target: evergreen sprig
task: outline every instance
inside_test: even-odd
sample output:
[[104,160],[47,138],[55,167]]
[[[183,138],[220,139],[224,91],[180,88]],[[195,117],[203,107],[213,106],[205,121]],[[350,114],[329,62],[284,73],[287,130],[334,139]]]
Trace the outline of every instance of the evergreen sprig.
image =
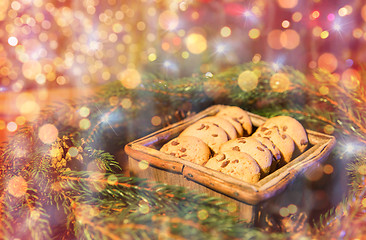
[[[240,221],[234,217],[227,202],[181,188],[124,176],[113,156],[114,150],[123,148],[124,144],[160,128],[151,125],[150,118],[156,115],[160,115],[164,125],[181,120],[185,115],[202,110],[211,104],[226,104],[235,105],[267,117],[285,114],[295,116],[309,126],[322,131],[324,126],[330,125],[338,135],[338,139],[347,141],[351,138],[361,144],[365,143],[365,94],[363,84],[352,91],[333,79],[332,75],[320,69],[314,72],[315,82],[306,78],[304,74],[288,66],[279,67],[265,62],[254,63],[250,62],[218,73],[173,79],[151,74],[144,75],[140,86],[135,89],[125,89],[119,81],[107,84],[92,98],[76,102],[56,103],[44,109],[36,122],[28,124],[16,134],[2,150],[1,167],[0,233],[6,238],[21,236],[37,239],[55,238],[60,239],[196,239],[260,239],[287,238],[288,234],[264,232]],[[343,203],[322,217],[314,231],[310,234],[307,230],[299,234],[306,236],[319,236],[344,237],[344,223],[360,225],[366,222],[362,214],[366,208],[361,202],[365,195],[365,173],[359,170],[365,166],[365,153],[361,152],[349,165],[351,191]],[[59,131],[59,138],[56,145],[43,144],[38,137],[38,130],[45,123],[53,124]],[[246,70],[255,72],[259,76],[256,90],[245,92],[238,85],[238,75]],[[27,182],[28,188],[24,196],[18,198],[9,194],[7,180],[15,176],[23,177]],[[277,73],[284,73],[290,82],[288,89],[276,90],[271,87],[271,77]],[[83,118],[79,113],[81,106],[90,109],[88,117],[91,127],[80,129],[79,122]],[[64,216],[62,224],[55,226],[51,224],[52,214]],[[69,147],[77,148],[77,156],[67,156]],[[120,102],[124,99],[129,99],[132,105],[124,108]],[[60,159],[67,159],[66,164],[53,164]],[[53,148],[61,151],[54,156],[50,153]],[[346,236],[357,237],[361,230]],[[328,88],[329,92],[319,91],[321,86]]]

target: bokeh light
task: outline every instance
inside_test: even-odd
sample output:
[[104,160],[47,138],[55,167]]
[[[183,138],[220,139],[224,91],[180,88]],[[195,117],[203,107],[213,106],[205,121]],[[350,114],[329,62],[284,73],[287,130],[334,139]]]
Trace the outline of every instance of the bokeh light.
[[11,123],[10,121],[7,125],[7,130],[10,132],[15,132],[16,131],[18,127],[16,123],[11,121]]
[[141,77],[139,72],[135,69],[129,68],[131,69],[127,69],[119,74],[119,77],[118,77],[124,87],[128,89],[133,89],[140,85],[141,81]]
[[365,176],[366,174],[366,165],[364,164],[360,166],[359,166],[357,170],[359,174],[360,172],[360,174]]
[[361,8],[361,15],[364,22],[366,22],[366,4],[362,6],[364,7]]
[[288,20],[284,20],[281,25],[282,25],[283,28],[288,28],[290,26],[290,22]]
[[320,12],[316,10],[312,12],[310,16],[311,21],[312,20],[316,19],[320,17]]
[[322,31],[320,35],[321,38],[324,39],[328,38],[329,36],[329,32],[327,31]]
[[168,10],[166,10],[160,14],[158,21],[161,28],[168,31],[174,30],[178,26],[179,22],[179,18],[177,14],[175,12]]
[[323,87],[322,85],[319,89],[319,93],[323,95],[328,95],[329,93],[329,88],[328,87],[323,85]]
[[298,0],[277,0],[277,4],[278,3],[280,7],[287,9],[290,9],[296,7],[298,3]]
[[150,208],[148,204],[146,203],[139,205],[139,212],[143,214],[148,214],[150,212]]
[[290,29],[286,29],[288,30],[283,31],[280,36],[280,42],[282,46],[283,47],[287,49],[294,49],[299,46],[300,42],[300,37],[298,33],[294,30]]
[[90,113],[90,109],[88,107],[84,106],[80,108],[79,111],[79,115],[82,117],[88,117]]
[[359,72],[355,69],[349,68],[342,73],[341,77],[341,81],[344,87],[350,90],[354,90],[358,88],[360,84],[361,76]]
[[119,104],[119,98],[116,96],[111,96],[109,99],[109,103],[111,106],[115,106]]
[[185,43],[187,48],[191,53],[195,54],[199,54],[203,52],[207,49],[207,41],[205,37],[201,34],[197,33],[190,33],[185,39]]
[[110,185],[114,185],[118,184],[118,179],[116,175],[112,174],[110,175],[109,175],[107,179],[107,183]]
[[53,124],[49,124],[49,123],[41,126],[38,131],[38,136],[41,141],[45,144],[50,144],[52,143],[57,139],[58,135],[58,129]]
[[23,116],[17,116],[15,120],[16,124],[20,126],[25,124],[26,122],[26,118]]
[[144,161],[140,161],[138,164],[139,169],[144,170],[145,170],[149,167],[149,163],[147,161],[143,160]]
[[240,88],[244,91],[248,92],[253,90],[257,87],[258,83],[258,76],[252,71],[247,70],[247,71],[242,72],[238,77],[238,84]]
[[293,12],[292,19],[295,23],[296,22],[300,22],[303,16],[301,12],[295,12],[294,14]]
[[312,167],[305,172],[305,176],[309,181],[313,181],[314,182],[320,180],[323,176],[324,175],[323,168],[318,166],[313,166],[315,167]]
[[0,21],[4,20],[5,16],[6,18],[8,8],[9,6],[9,0],[1,0],[0,3]]
[[157,116],[153,116],[151,120],[151,123],[153,126],[157,126],[161,125],[162,122],[161,117]]
[[77,156],[79,152],[77,148],[75,147],[70,147],[68,151],[68,153],[69,153],[71,157],[76,157]]
[[207,210],[206,209],[202,209],[198,211],[197,214],[198,219],[202,220],[200,221],[206,220],[209,216],[209,214]]
[[280,208],[279,213],[282,217],[287,217],[290,213],[289,214],[289,209],[285,207],[281,207],[283,208]]
[[324,132],[327,134],[333,134],[335,129],[334,126],[333,126],[329,124],[328,124],[324,126]]
[[298,209],[296,205],[292,204],[291,203],[288,207],[289,213],[291,214],[295,214],[296,213]]
[[9,37],[8,42],[10,46],[16,46],[18,43],[18,39],[15,37]]
[[289,78],[288,77],[285,73],[276,73],[270,77],[270,86],[274,92],[283,92],[288,90],[290,86],[291,83]]
[[329,175],[333,173],[334,169],[332,165],[328,164],[327,164],[323,166],[323,170],[325,174]]
[[8,182],[7,186],[7,190],[9,193],[11,195],[17,198],[19,198],[25,195],[28,188],[28,184],[26,180],[23,177],[19,176],[13,176]]
[[326,52],[328,53],[323,53],[323,54],[319,56],[318,61],[318,67],[321,68],[322,68],[330,72],[330,73],[334,72],[337,68],[338,64],[337,58],[331,53],[330,53]]
[[121,106],[125,109],[127,109],[131,108],[132,104],[132,101],[128,98],[123,98],[121,102]]
[[252,39],[257,39],[260,35],[260,30],[257,28],[252,28],[254,29],[250,29],[248,33],[249,37]]
[[270,47],[274,49],[280,49],[282,48],[282,44],[280,38],[281,40],[282,31],[278,29],[276,29],[269,32],[267,38],[267,42]]
[[35,80],[35,79],[37,75],[42,73],[42,68],[41,64],[37,61],[28,61],[24,63],[22,67],[22,72],[25,78],[33,80]]
[[88,119],[81,119],[79,122],[79,126],[81,130],[86,130],[90,128],[91,124],[90,120]]
[[361,28],[357,28],[352,31],[352,36],[357,39],[363,38],[362,37],[364,33],[362,29]]
[[226,27],[221,28],[220,33],[222,37],[226,37],[225,38],[230,36],[231,34],[231,30],[228,26],[224,26]]

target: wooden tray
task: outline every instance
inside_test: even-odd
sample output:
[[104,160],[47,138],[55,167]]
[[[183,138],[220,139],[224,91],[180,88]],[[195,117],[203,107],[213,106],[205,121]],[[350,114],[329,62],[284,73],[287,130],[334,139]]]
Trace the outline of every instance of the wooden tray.
[[[201,112],[130,143],[125,146],[125,150],[129,157],[129,167],[131,176],[136,176],[173,185],[177,185],[196,190],[202,193],[208,193],[209,195],[222,197],[238,204],[239,215],[250,223],[255,217],[256,210],[255,207],[259,202],[264,201],[284,190],[287,185],[302,171],[306,169],[311,165],[326,158],[335,144],[335,137],[306,129],[309,141],[309,146],[307,150],[287,164],[274,172],[268,175],[255,184],[246,183],[238,179],[183,159],[172,156],[159,151],[160,147],[173,138],[178,136],[180,132],[193,123],[204,117],[214,115],[221,109],[228,106],[222,105],[214,105]],[[266,118],[248,112],[254,128],[259,126],[266,121]]]

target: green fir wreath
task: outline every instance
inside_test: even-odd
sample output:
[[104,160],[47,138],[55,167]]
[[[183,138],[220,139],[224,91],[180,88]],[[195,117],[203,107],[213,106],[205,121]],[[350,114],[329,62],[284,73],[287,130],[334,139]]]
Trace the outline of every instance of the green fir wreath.
[[[144,75],[140,85],[134,89],[127,89],[118,81],[107,84],[94,97],[77,102],[57,103],[43,110],[36,122],[28,123],[1,148],[1,168],[0,235],[2,239],[217,239],[281,239],[285,238],[308,239],[328,238],[363,239],[366,235],[366,197],[366,153],[364,149],[366,141],[366,116],[365,73],[360,74],[362,79],[341,80],[322,69],[317,69],[306,75],[288,66],[278,66],[264,62],[255,63],[251,62],[216,73],[211,73],[176,79],[150,74]],[[232,213],[232,205],[220,199],[189,191],[180,187],[148,182],[125,175],[123,161],[119,161],[124,144],[204,109],[213,104],[237,105],[249,111],[268,117],[278,115],[290,115],[296,117],[308,128],[336,135],[337,145],[330,156],[346,163],[349,186],[343,200],[311,223],[301,211],[276,219],[263,212],[263,221],[260,226],[241,222]],[[57,129],[57,139],[48,141],[39,136],[40,131],[51,132]],[[251,82],[238,82],[238,76],[244,72],[258,76]],[[158,118],[158,124],[151,124],[152,117]]]

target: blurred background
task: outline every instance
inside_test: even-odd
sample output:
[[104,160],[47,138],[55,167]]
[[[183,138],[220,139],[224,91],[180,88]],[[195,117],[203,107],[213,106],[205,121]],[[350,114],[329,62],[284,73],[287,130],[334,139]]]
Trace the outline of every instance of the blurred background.
[[[28,121],[36,121],[43,107],[56,101],[71,100],[76,102],[84,101],[107,83],[119,80],[125,88],[133,89],[141,84],[141,77],[146,74],[153,74],[167,78],[179,78],[205,74],[209,76],[241,63],[266,61],[272,64],[274,68],[289,65],[306,74],[319,67],[328,70],[335,81],[339,81],[347,90],[354,90],[360,85],[366,60],[366,2],[362,0],[257,0],[247,1],[225,0],[40,0],[0,0],[0,141],[4,141]],[[286,194],[277,197],[262,206],[263,210],[285,217],[300,211],[308,211],[311,218],[318,215],[341,201],[347,185],[345,174],[345,161],[340,160],[336,169],[328,160],[321,167],[317,166],[289,188]],[[131,99],[121,99],[122,108],[131,107]],[[327,88],[319,88],[320,94],[327,94]],[[87,118],[89,108],[84,116],[80,108],[80,115]]]
[[[304,72],[319,67],[329,70],[336,79],[350,79],[348,85],[351,89],[360,80],[359,71],[366,57],[363,53],[366,47],[366,3],[361,0],[284,0],[268,1],[264,0],[246,1],[224,0],[220,1],[204,0],[83,0],[79,1],[65,0],[0,0],[0,135],[2,139],[15,131],[27,121],[35,120],[43,105],[61,98],[81,99],[93,93],[95,89],[107,82],[129,77],[133,79],[146,72],[172,77],[181,77],[211,72],[219,72],[227,67],[250,61],[257,62],[261,60],[272,62],[276,65],[290,65]],[[131,81],[127,85],[131,88],[135,87]]]

